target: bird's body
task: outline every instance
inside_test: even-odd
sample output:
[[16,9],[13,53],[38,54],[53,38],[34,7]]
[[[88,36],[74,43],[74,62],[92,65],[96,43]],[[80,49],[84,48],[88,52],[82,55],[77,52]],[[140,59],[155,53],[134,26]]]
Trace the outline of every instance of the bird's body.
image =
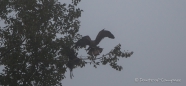
[[102,52],[103,48],[95,47],[94,48],[90,48],[88,52],[89,55],[94,56],[92,55],[96,56],[100,54]]
[[77,58],[69,59],[69,60],[67,64],[65,65],[69,68],[70,72],[70,77],[72,80],[73,74],[73,70],[75,67],[75,65],[78,65],[81,61],[81,59],[80,59],[76,57]]
[[67,57],[69,58],[67,64],[65,65],[69,68],[70,72],[70,77],[72,80],[73,74],[73,72],[72,74],[74,67],[75,69],[75,66],[80,64],[81,63],[81,59],[78,58],[77,55],[73,49],[69,47],[65,46],[64,45],[63,49]]
[[85,36],[83,37],[75,43],[75,48],[79,48],[86,47],[86,45],[89,45],[89,48],[86,50],[89,50],[88,54],[91,55],[97,56],[98,55],[102,52],[103,49],[98,47],[97,45],[98,45],[103,38],[107,37],[113,39],[115,38],[113,34],[109,31],[103,29],[103,30],[100,31],[97,36],[95,40],[90,40],[92,39],[88,36]]

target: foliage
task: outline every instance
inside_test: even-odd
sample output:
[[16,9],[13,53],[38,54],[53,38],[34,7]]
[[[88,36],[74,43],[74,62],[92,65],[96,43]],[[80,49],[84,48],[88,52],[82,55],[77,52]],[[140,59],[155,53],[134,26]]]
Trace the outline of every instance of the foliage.
[[[62,85],[61,80],[65,78],[64,74],[65,74],[67,68],[66,64],[68,61],[68,56],[63,48],[64,46],[68,46],[73,47],[74,43],[82,36],[78,33],[80,26],[80,22],[78,19],[81,15],[82,10],[76,7],[80,0],[72,0],[72,4],[63,4],[55,0],[0,0],[0,15],[1,21],[3,21],[5,25],[4,27],[0,27],[0,65],[4,65],[5,67],[3,71],[0,75],[0,85],[7,85],[12,86],[21,85],[25,86],[36,85],[43,86],[58,85]],[[96,66],[100,63],[105,64],[110,63],[111,67],[117,70],[122,70],[122,67],[117,65],[117,60],[119,60],[119,57],[129,57],[133,53],[120,52],[120,44],[112,50],[107,54],[99,58],[88,56],[88,60],[91,60]],[[88,63],[84,59],[81,64],[77,65],[83,67]],[[101,59],[96,63],[96,59]]]

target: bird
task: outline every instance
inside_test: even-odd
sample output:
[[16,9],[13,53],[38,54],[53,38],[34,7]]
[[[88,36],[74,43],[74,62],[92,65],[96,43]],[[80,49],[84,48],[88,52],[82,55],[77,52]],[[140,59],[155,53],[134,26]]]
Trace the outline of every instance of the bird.
[[80,63],[81,59],[77,58],[72,58],[74,59],[69,59],[68,63],[65,65],[69,68],[70,72],[70,76],[71,80],[73,76],[74,78],[73,71],[74,67],[75,69],[75,65],[78,65]]
[[69,69],[70,71],[70,76],[71,80],[73,76],[74,78],[73,72],[73,68],[74,70],[75,66],[81,63],[81,59],[77,57],[77,55],[74,50],[74,49],[71,48],[67,46],[64,46],[63,49],[66,55],[69,59],[66,65]]
[[102,52],[103,48],[99,48],[98,46],[95,48],[90,48],[88,52],[88,54],[92,56],[96,56],[100,54]]
[[89,45],[88,49],[85,50],[88,50],[88,53],[87,54],[96,56],[100,54],[102,52],[103,48],[99,48],[99,46],[97,46],[103,38],[107,37],[112,39],[116,38],[114,36],[110,31],[106,30],[104,30],[104,29],[100,31],[97,36],[95,40],[91,40],[91,39],[88,35],[83,37],[75,43],[75,48],[83,48],[84,47],[85,48],[87,44],[88,45]]

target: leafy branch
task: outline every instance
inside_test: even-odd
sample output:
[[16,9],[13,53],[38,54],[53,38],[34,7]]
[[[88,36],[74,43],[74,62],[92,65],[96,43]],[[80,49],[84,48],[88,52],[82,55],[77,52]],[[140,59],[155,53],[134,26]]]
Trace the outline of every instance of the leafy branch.
[[[87,56],[80,56],[80,59],[82,59],[84,62],[81,63],[84,64],[88,64],[86,63],[93,64],[93,65],[96,69],[98,64],[99,66],[101,62],[102,66],[103,65],[109,64],[112,68],[117,70],[120,71],[122,70],[122,66],[119,66],[117,63],[118,60],[119,62],[119,58],[125,58],[123,57],[127,58],[130,57],[133,53],[134,52],[129,52],[123,51],[122,53],[121,49],[121,45],[119,43],[118,45],[113,48],[115,49],[113,49],[108,53],[104,55],[101,55],[103,56],[97,58],[93,56],[88,56],[86,57],[88,58],[83,58],[81,57],[85,57]],[[85,61],[89,60],[89,62],[87,62]]]

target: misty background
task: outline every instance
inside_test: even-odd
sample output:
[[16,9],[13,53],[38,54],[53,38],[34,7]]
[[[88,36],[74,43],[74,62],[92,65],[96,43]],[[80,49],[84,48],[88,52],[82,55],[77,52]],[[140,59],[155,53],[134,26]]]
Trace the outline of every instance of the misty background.
[[[107,38],[103,39],[98,46],[104,49],[101,55],[108,53],[112,49],[118,44],[121,43],[121,49],[127,51],[133,51],[134,53],[131,57],[127,58],[123,58],[119,60],[118,64],[124,67],[122,71],[117,71],[113,69],[108,65],[101,65],[94,69],[93,65],[87,65],[83,68],[79,67],[73,70],[74,77],[70,80],[70,72],[71,71],[67,70],[66,77],[61,83],[65,86],[128,86],[184,86],[186,83],[186,45],[186,0],[82,0],[78,5],[78,7],[85,11],[82,13],[82,17],[80,18],[81,24],[79,32],[82,36],[89,35],[93,41],[96,37],[99,31],[103,29],[111,31],[114,35],[116,39],[111,39]],[[162,81],[154,82],[136,82],[135,79],[165,79],[169,80],[176,79],[181,79],[181,82],[160,82]],[[78,56],[87,56],[87,52],[82,48],[79,52]],[[70,3],[72,0],[58,0],[62,3]],[[0,70],[2,70],[4,66],[0,66]],[[3,22],[2,21],[0,25],[3,26]]]
[[[105,48],[101,54],[106,54],[118,44],[121,43],[121,49],[124,50],[133,51],[134,53],[130,58],[124,58],[119,60],[118,64],[123,66],[123,71],[117,71],[113,69],[108,65],[102,65],[95,68],[91,64],[83,68],[77,68],[73,70],[74,78],[70,79],[69,75],[69,70],[67,70],[66,77],[62,82],[64,86],[127,86],[184,86],[186,83],[186,67],[185,69],[186,61],[186,1],[184,0],[81,0],[80,4],[77,6],[83,9],[82,16],[79,20],[81,21],[80,33],[84,36],[89,35],[91,39],[95,39],[99,31],[103,29],[111,31],[114,35],[115,39],[106,38],[101,41],[99,45],[100,47]],[[181,79],[181,82],[160,82],[162,81],[154,82],[135,82],[135,78],[150,79],[165,79],[169,80],[176,79]],[[86,51],[82,49],[79,52],[79,56],[87,56]]]

